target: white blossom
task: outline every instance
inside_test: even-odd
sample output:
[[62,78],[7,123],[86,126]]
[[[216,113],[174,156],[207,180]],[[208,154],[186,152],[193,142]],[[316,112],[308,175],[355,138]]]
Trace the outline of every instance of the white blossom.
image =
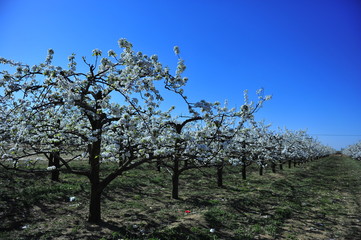
[[50,166],[46,168],[48,169],[46,170],[51,171],[56,169],[56,166]]

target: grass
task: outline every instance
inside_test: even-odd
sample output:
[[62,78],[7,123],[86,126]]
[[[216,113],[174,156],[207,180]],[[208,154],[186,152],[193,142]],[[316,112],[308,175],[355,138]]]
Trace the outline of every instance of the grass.
[[[357,239],[361,234],[361,162],[339,155],[335,155],[273,174],[267,168],[264,176],[259,176],[256,169],[248,175],[248,180],[241,180],[240,168],[225,168],[224,187],[217,187],[215,169],[189,171],[181,176],[180,200],[171,199],[171,179],[167,171],[156,172],[154,166],[144,165],[117,178],[105,189],[102,200],[102,209],[103,223],[95,225],[86,222],[88,207],[89,186],[86,178],[67,174],[60,174],[61,182],[51,182],[48,175],[37,175],[9,172],[0,169],[0,239],[101,239],[105,240],[118,239],[291,239]],[[71,196],[77,197],[75,201],[68,201]],[[113,166],[104,166],[105,172]]]

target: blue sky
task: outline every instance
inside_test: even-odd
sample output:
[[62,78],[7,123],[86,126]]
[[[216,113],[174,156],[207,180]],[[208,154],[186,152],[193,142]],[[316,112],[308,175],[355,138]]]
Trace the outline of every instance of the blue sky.
[[278,0],[186,0],[182,1],[160,0],[106,0],[102,1],[88,0],[0,0],[0,56],[32,64],[43,61],[49,48],[55,49],[55,63],[62,65],[67,64],[67,56],[74,52],[78,56],[89,55],[93,49],[98,48],[105,52],[111,49],[117,50],[117,39],[126,37],[138,50],[150,55],[158,54],[161,62],[174,70],[177,60],[173,52],[173,46],[178,45],[187,66],[185,74],[190,80],[185,90],[191,100],[228,101],[230,106],[240,106],[243,101],[243,90],[248,89],[252,98],[257,88],[264,88],[266,94],[272,94],[273,98],[257,113],[256,118],[273,124],[273,128],[284,127],[295,130],[306,129],[323,143],[338,149],[361,140],[361,2],[357,0],[304,0],[300,1]]

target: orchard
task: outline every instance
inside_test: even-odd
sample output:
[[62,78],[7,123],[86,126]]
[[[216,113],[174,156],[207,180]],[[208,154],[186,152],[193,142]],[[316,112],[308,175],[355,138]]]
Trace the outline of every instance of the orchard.
[[[257,91],[257,101],[250,101],[246,90],[244,94],[244,101],[239,109],[229,108],[228,103],[189,100],[184,89],[188,80],[183,74],[186,68],[178,47],[173,48],[179,62],[174,73],[159,62],[157,55],[149,56],[141,52],[136,52],[131,43],[124,39],[119,40],[120,53],[110,49],[107,54],[97,49],[93,50],[93,58],[89,60],[84,57],[79,60],[74,53],[68,57],[68,68],[52,65],[54,51],[50,49],[44,62],[33,66],[0,57],[0,63],[7,67],[0,71],[0,82],[1,96],[0,100],[1,120],[0,164],[3,170],[36,173],[48,172],[53,181],[60,181],[63,172],[87,177],[90,188],[88,222],[98,223],[102,220],[101,209],[102,195],[106,187],[117,178],[127,178],[126,172],[139,168],[142,164],[154,164],[154,168],[160,171],[168,171],[172,180],[172,199],[178,199],[182,187],[179,181],[181,174],[192,169],[216,168],[219,188],[223,186],[223,169],[229,166],[242,166],[242,178],[246,179],[248,166],[258,166],[260,175],[268,166],[276,173],[276,166],[283,170],[283,165],[288,163],[289,167],[310,161],[335,153],[334,149],[323,145],[304,131],[293,131],[285,129],[275,131],[263,123],[256,121],[254,115],[271,97],[263,94],[263,90]],[[171,92],[181,100],[178,105],[165,110],[165,96]],[[360,159],[360,144],[349,147],[344,153]],[[102,165],[111,163],[116,167],[110,172],[104,173]],[[185,107],[189,110],[186,115],[177,115],[178,107]],[[77,162],[84,161],[87,167],[79,170]],[[87,70],[78,72],[78,68]]]

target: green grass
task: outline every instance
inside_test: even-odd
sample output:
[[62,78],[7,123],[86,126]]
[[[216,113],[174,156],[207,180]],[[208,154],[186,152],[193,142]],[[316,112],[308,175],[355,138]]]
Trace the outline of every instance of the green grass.
[[[88,206],[89,185],[86,178],[62,173],[60,182],[51,182],[48,175],[37,175],[21,173],[12,173],[0,169],[0,239],[168,239],[297,239],[302,236],[312,239],[354,239],[361,234],[361,177],[361,162],[342,156],[335,155],[289,169],[285,166],[283,171],[274,174],[267,168],[264,176],[258,176],[257,169],[248,174],[248,180],[241,180],[240,169],[234,167],[225,169],[224,182],[225,186],[221,188],[217,187],[215,169],[207,169],[190,171],[181,176],[180,200],[171,200],[171,178],[167,171],[157,172],[154,166],[145,165],[124,174],[115,180],[105,189],[102,200],[102,214],[104,222],[99,225],[93,225],[86,222]],[[115,167],[107,163],[102,169],[106,172]],[[68,200],[71,196],[77,197],[73,203]],[[77,168],[83,168],[81,162]]]

